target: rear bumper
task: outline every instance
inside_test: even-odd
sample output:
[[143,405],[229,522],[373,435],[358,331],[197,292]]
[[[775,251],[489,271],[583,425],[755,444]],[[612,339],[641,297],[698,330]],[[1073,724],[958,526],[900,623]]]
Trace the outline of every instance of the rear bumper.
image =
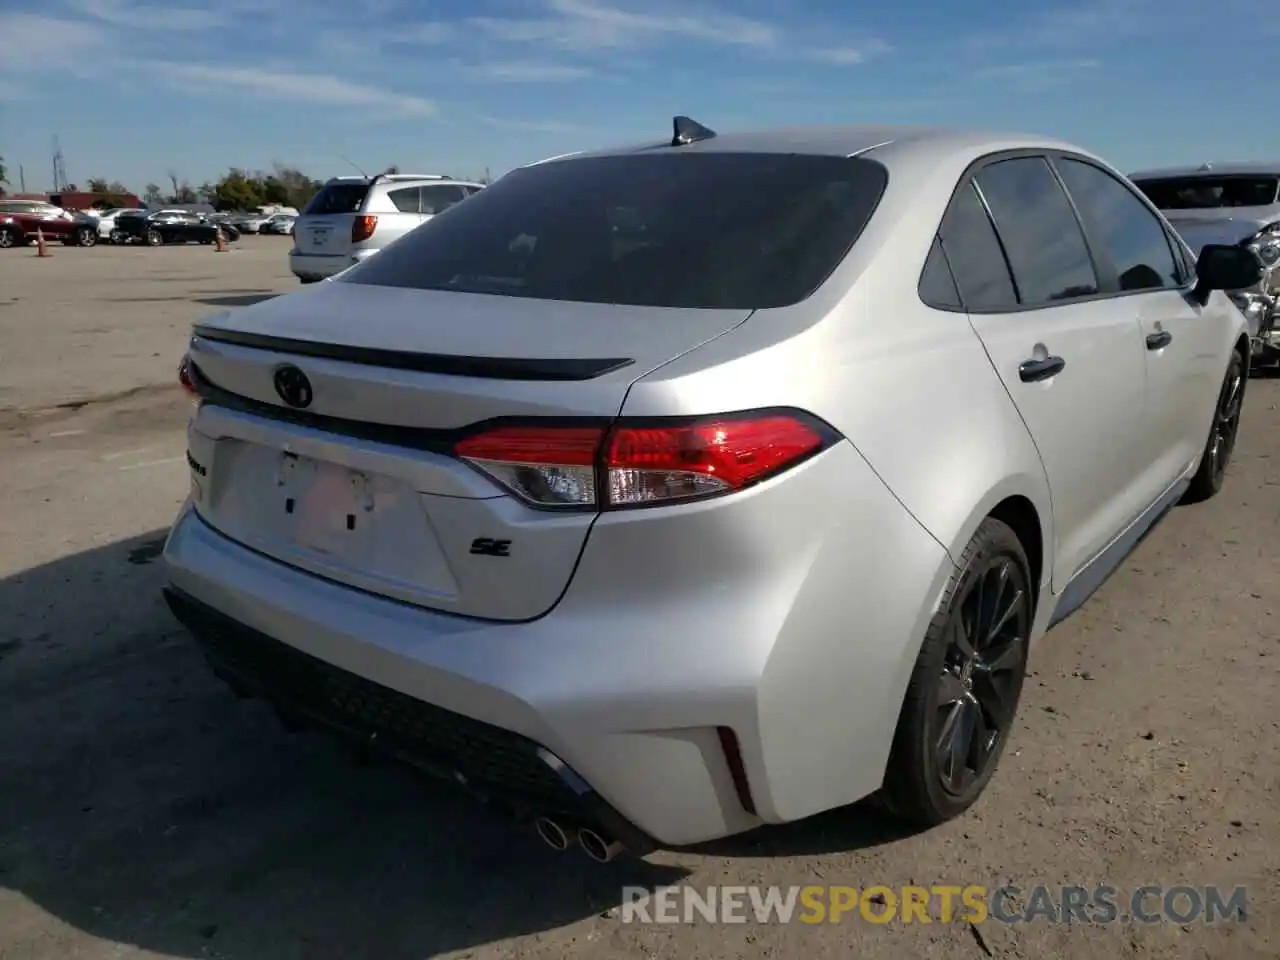
[[450,780],[486,800],[498,800],[521,812],[557,817],[567,824],[587,825],[621,842],[630,851],[640,856],[654,849],[654,841],[620,815],[565,764],[534,741],[511,732],[426,703],[343,670],[233,620],[172,586],[163,592],[172,613],[195,637],[215,673],[241,695],[262,697],[300,717],[323,726],[356,743],[388,753],[443,780]]
[[299,251],[296,247],[289,253],[289,263],[292,274],[302,279],[315,280],[327,279],[372,255],[377,251],[358,251],[347,254],[313,254]]
[[[252,685],[343,728],[397,742],[400,755],[529,804],[529,783],[542,812],[564,813],[565,791],[536,762],[539,746],[564,763],[570,793],[596,806],[588,815],[625,844],[681,846],[797,819],[858,800],[880,787],[903,697],[921,640],[953,567],[943,548],[906,512],[848,444],[841,444],[787,474],[733,497],[653,511],[623,511],[598,517],[565,595],[547,615],[526,622],[498,622],[448,615],[365,593],[262,556],[214,530],[188,506],[179,514],[163,553],[179,613],[226,668],[228,646],[183,607],[213,612],[235,637],[233,651]],[[491,766],[497,756],[519,772],[514,780]],[[602,822],[613,811],[632,828]]]

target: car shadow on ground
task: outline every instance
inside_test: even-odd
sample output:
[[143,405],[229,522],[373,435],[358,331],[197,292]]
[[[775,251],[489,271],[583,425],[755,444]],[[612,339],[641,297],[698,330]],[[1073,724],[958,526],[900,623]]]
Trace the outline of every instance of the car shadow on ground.
[[922,833],[924,829],[893,817],[876,800],[867,800],[853,806],[834,810],[786,825],[766,827],[744,834],[685,848],[684,852],[731,859],[750,858],[764,859],[812,856],[869,849],[905,840]]
[[[576,850],[558,855],[542,845],[531,828],[511,823],[398,766],[364,765],[323,734],[287,734],[262,703],[238,700],[215,679],[159,597],[163,530],[64,558],[0,581],[0,703],[4,704],[0,749],[0,885],[22,895],[4,910],[42,911],[93,937],[180,957],[414,960],[565,926],[617,906],[623,886],[661,886],[678,882],[688,871],[629,858],[598,866]],[[26,926],[20,915],[0,936],[0,954]]]

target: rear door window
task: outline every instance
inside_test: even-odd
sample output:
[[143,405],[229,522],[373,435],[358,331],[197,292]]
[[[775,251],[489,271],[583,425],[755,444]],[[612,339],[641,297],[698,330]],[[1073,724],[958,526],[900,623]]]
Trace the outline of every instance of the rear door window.
[[958,193],[941,225],[940,239],[965,308],[972,311],[990,312],[1017,309],[1018,297],[1004,252],[987,212],[973,185],[970,181]]
[[1009,262],[1021,304],[1025,307],[1045,306],[1098,294],[1099,286],[1085,238],[1066,195],[1045,159],[1041,157],[1022,157],[990,163],[976,175],[976,183],[986,201]]
[[336,215],[359,212],[368,193],[368,186],[363,183],[332,183],[324,186],[307,205],[303,212],[307,215]]
[[517,169],[451,209],[428,229],[416,231],[343,274],[336,282],[461,291],[567,301],[682,308],[753,309],[786,306],[807,298],[841,262],[870,219],[887,184],[887,170],[870,159],[790,154],[657,151],[615,156],[567,159]]
[[951,310],[959,310],[962,305],[957,286],[943,250],[940,239],[936,237],[924,268],[919,286],[920,296],[923,302],[938,309]]

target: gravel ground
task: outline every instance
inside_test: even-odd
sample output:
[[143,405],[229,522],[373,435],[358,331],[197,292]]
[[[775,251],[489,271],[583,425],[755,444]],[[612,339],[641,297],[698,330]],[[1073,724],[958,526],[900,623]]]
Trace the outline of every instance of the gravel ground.
[[[708,847],[597,866],[576,853],[553,855],[532,836],[395,767],[361,765],[322,736],[285,734],[261,704],[237,701],[214,679],[159,600],[159,545],[186,488],[182,435],[187,401],[169,385],[189,321],[217,306],[290,288],[279,241],[246,237],[231,256],[203,249],[55,250],[52,261],[14,250],[0,255],[0,400],[10,406],[0,431],[0,841],[0,959],[99,960],[146,957],[311,960],[458,958],[536,960],[830,958],[1271,958],[1280,957],[1280,783],[1280,615],[1280,379],[1252,381],[1241,442],[1223,495],[1205,505],[1176,510],[1079,615],[1053,632],[1036,651],[1015,737],[988,794],[966,818],[920,835],[904,836],[870,809],[847,810]],[[1248,885],[1247,922],[1215,925],[894,924],[649,926],[623,923],[617,911],[623,885],[708,884],[1004,884]]]

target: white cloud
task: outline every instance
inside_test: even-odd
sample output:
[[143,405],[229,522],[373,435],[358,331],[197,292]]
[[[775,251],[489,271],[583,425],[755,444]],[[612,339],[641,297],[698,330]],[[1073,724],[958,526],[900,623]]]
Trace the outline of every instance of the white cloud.
[[196,31],[212,29],[224,25],[225,19],[221,14],[210,9],[133,4],[125,0],[73,0],[71,6],[79,13],[112,26],[136,30],[179,31]]
[[[0,13],[0,35],[3,39],[5,48],[12,51],[58,50],[60,59],[70,54],[84,53],[100,46],[107,41],[107,34],[94,24],[25,13]],[[11,69],[39,67],[42,58],[34,55],[27,57],[4,57],[4,61]]]
[[339,107],[364,108],[379,116],[432,117],[437,111],[435,104],[428,99],[346,81],[330,75],[279,72],[250,67],[227,67],[211,64],[167,63],[150,64],[144,62],[138,66],[151,68],[188,88],[202,92],[247,93],[270,99]]
[[575,50],[588,50],[639,45],[663,37],[679,37],[713,43],[766,49],[780,45],[781,33],[771,24],[727,13],[694,11],[663,13],[630,11],[589,0],[548,0],[547,6],[552,16],[526,19],[475,17],[468,22],[496,40],[511,42],[544,42]]
[[470,68],[472,73],[482,78],[500,82],[521,83],[564,82],[583,78],[591,75],[592,71],[585,67],[566,64],[523,61],[493,61]]
[[859,65],[872,58],[892,52],[893,48],[882,40],[872,38],[862,43],[830,47],[818,47],[805,51],[805,58],[837,66],[846,65]]

